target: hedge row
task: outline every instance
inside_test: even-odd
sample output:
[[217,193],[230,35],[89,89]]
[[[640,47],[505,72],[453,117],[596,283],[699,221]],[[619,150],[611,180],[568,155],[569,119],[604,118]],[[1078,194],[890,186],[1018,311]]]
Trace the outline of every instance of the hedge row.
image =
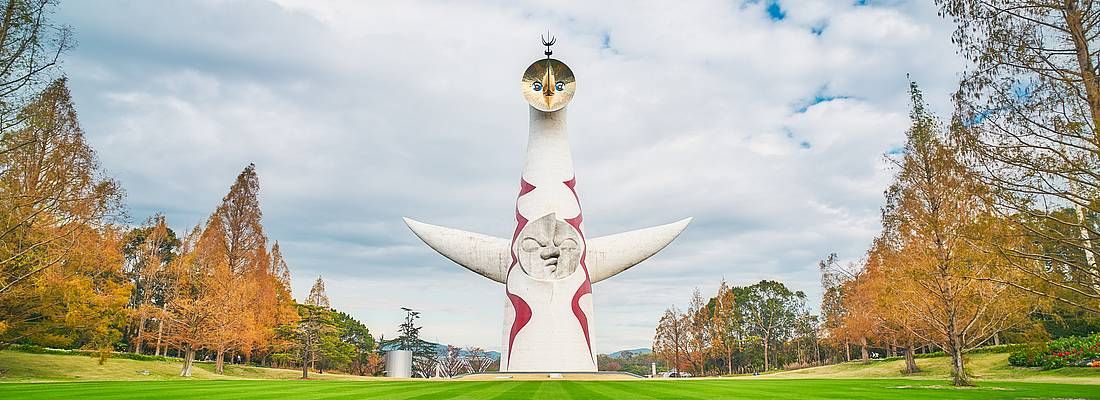
[[1100,367],[1100,332],[1084,337],[1065,337],[1044,343],[1034,344],[1011,354],[1009,358],[1010,365],[1024,367],[1039,367],[1045,369],[1063,368],[1068,366],[1089,367]]
[[[62,349],[55,349],[32,345],[18,344],[12,344],[3,349],[19,352],[37,354],[72,355],[98,357],[101,352],[94,350],[88,350],[76,349],[72,350]],[[167,361],[170,357],[160,356],[155,356],[123,352],[111,352],[108,357],[144,361]]]
[[[968,354],[1006,353],[1010,353],[1021,350],[1028,346],[1024,344],[1003,344],[1001,345],[993,345],[975,348],[969,350],[964,353]],[[925,358],[929,358],[946,357],[947,355],[944,351],[940,350],[938,351],[915,354],[914,358],[920,359]],[[900,355],[896,356],[876,359],[874,360],[891,361],[904,359],[904,355]]]

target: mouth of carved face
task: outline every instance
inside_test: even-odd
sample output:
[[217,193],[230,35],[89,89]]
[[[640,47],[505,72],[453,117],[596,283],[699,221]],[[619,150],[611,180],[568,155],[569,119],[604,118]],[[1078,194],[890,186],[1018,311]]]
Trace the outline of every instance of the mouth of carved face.
[[573,273],[579,264],[580,246],[580,237],[574,228],[563,221],[556,219],[552,213],[529,223],[522,231],[517,239],[517,255],[520,265],[525,273],[534,278],[548,280],[561,279]]

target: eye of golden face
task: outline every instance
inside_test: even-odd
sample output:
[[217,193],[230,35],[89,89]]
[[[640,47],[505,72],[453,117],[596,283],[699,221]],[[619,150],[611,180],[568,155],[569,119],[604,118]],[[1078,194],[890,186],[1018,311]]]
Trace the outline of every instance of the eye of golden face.
[[522,93],[526,101],[533,107],[541,111],[548,112],[556,111],[565,107],[573,97],[576,87],[575,77],[567,65],[558,60],[549,58],[535,61],[525,71],[521,80]]

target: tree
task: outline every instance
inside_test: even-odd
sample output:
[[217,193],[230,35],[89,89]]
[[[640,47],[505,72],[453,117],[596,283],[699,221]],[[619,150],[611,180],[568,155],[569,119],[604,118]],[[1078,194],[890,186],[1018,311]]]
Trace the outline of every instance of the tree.
[[124,268],[129,279],[134,284],[128,307],[132,310],[130,336],[131,352],[143,353],[143,343],[148,339],[145,330],[148,321],[157,322],[158,330],[155,341],[155,354],[160,354],[160,337],[163,333],[160,321],[166,301],[167,292],[174,283],[174,278],[167,267],[175,256],[181,242],[167,225],[164,216],[157,214],[147,220],[144,226],[132,229],[126,236],[122,251],[125,257]]
[[206,253],[212,257],[209,290],[205,291],[203,301],[212,311],[206,341],[215,353],[216,373],[222,373],[226,353],[239,350],[249,360],[254,351],[265,349],[274,337],[273,330],[278,323],[294,319],[287,316],[289,304],[289,288],[282,282],[284,265],[281,254],[277,260],[269,254],[266,247],[267,239],[263,232],[262,215],[258,198],[259,181],[254,164],[249,164],[238,176],[221,203],[208,219],[200,240],[207,249]]
[[435,372],[437,351],[433,345],[420,338],[420,332],[423,327],[416,325],[416,320],[420,318],[420,312],[402,306],[402,310],[406,312],[406,317],[398,329],[399,337],[385,342],[386,347],[393,346],[400,350],[404,350],[411,351],[413,355],[413,373],[425,378],[429,377]]
[[[954,385],[969,385],[962,353],[995,334],[1017,324],[1026,318],[1029,303],[1007,285],[989,279],[1024,282],[1023,275],[1008,267],[1009,261],[996,248],[1018,247],[1021,236],[981,200],[988,192],[970,169],[960,161],[954,149],[943,142],[939,122],[927,112],[920,90],[912,83],[912,125],[907,133],[907,144],[896,162],[896,176],[887,193],[883,214],[884,236],[892,239],[882,243],[897,246],[890,250],[895,260],[883,264],[883,276],[902,284],[884,284],[879,286],[892,299],[905,305],[894,309],[917,323],[924,329],[910,329],[910,333],[940,346],[951,356]],[[999,243],[991,249],[987,243]]]
[[805,294],[800,291],[792,292],[780,282],[764,280],[756,284],[745,288],[742,310],[743,320],[749,333],[760,336],[764,354],[764,371],[769,370],[771,366],[769,359],[775,358],[770,350],[775,349],[772,345],[787,338],[790,334],[793,326],[805,301]]
[[299,318],[296,324],[280,326],[277,330],[279,336],[290,340],[294,345],[289,349],[299,362],[303,373],[301,379],[309,379],[309,369],[318,359],[323,346],[327,345],[331,346],[335,341],[339,341],[338,330],[333,319],[334,313],[330,310],[319,306],[306,304],[297,304]]
[[478,373],[485,372],[494,361],[494,358],[482,348],[478,347],[470,347],[466,349],[466,361],[471,373]]
[[687,320],[675,306],[670,306],[665,312],[658,323],[652,347],[654,352],[658,354],[669,363],[671,369],[682,371],[686,357],[687,348],[690,335]]
[[848,308],[852,302],[847,300],[854,285],[862,271],[854,264],[842,265],[836,253],[831,253],[827,258],[819,262],[822,286],[824,290],[821,309],[822,326],[830,339],[838,345],[844,345],[845,361],[851,361],[850,343],[854,340],[858,340],[867,329],[850,329],[847,323],[853,321],[850,316],[854,313]]
[[321,307],[326,309],[331,307],[325,288],[324,282],[322,278],[318,277],[314,284],[311,288],[310,293],[306,300],[306,304],[313,306]]
[[914,355],[916,343],[926,337],[930,337],[927,326],[909,310],[910,304],[905,296],[913,294],[905,291],[896,290],[890,285],[902,285],[911,283],[898,280],[897,276],[889,275],[900,270],[891,263],[902,262],[895,249],[902,247],[897,241],[901,239],[889,232],[876,239],[868,252],[865,270],[857,283],[860,287],[858,292],[872,297],[869,312],[883,330],[887,331],[894,340],[903,344],[906,364],[905,373],[910,374],[919,372]]
[[348,345],[348,358],[351,364],[353,372],[359,375],[367,375],[370,365],[370,356],[374,354],[375,346],[375,342],[368,329],[364,324],[343,312],[335,312],[334,317],[334,324],[338,332],[339,341]]
[[[29,116],[21,112],[28,101],[34,97],[52,79],[59,67],[61,54],[73,47],[72,30],[67,26],[54,24],[48,18],[56,4],[56,0],[24,0],[20,1],[6,1],[3,5],[3,16],[0,22],[0,134],[6,134],[22,125]],[[6,142],[0,148],[1,154],[35,143],[29,140]]]
[[224,244],[225,229],[222,224],[223,220],[216,218],[210,218],[199,239],[199,244],[206,271],[204,285],[201,289],[197,301],[207,309],[207,318],[202,322],[205,326],[205,334],[202,339],[205,346],[215,352],[215,373],[224,373],[224,360],[226,352],[242,345],[248,340],[247,334],[254,330],[247,294],[252,288],[231,269],[231,265],[228,261],[229,255]]
[[461,355],[461,348],[450,345],[448,345],[438,353],[436,364],[441,377],[453,377],[462,373],[466,368],[465,358]]
[[1097,264],[1097,243],[1100,233],[1100,117],[1100,80],[1097,69],[1100,8],[1090,1],[1073,0],[1051,1],[1027,0],[935,0],[943,15],[953,18],[958,27],[952,40],[973,65],[964,75],[955,98],[956,108],[951,134],[977,169],[977,178],[993,189],[985,199],[990,209],[1040,245],[989,243],[1010,256],[1007,264],[1030,277],[1020,282],[995,276],[987,278],[1033,294],[1039,294],[1100,314],[1100,268]]
[[720,349],[727,362],[727,373],[733,374],[733,361],[735,352],[739,351],[742,345],[743,330],[740,312],[735,291],[728,287],[724,279],[720,285],[716,295],[712,302],[713,306],[712,318],[709,325],[710,329],[710,336],[714,349]]
[[206,280],[215,262],[208,245],[200,242],[202,231],[199,226],[195,226],[185,238],[180,247],[180,254],[169,263],[169,268],[175,279],[176,283],[166,297],[163,319],[163,338],[166,344],[180,349],[184,358],[180,376],[190,377],[196,351],[205,346],[206,328],[211,310],[203,302],[204,293],[207,287]]
[[[112,299],[125,284],[120,270],[119,237],[113,225],[121,214],[122,191],[115,181],[103,177],[93,149],[86,143],[65,79],[55,81],[23,108],[19,117],[23,122],[16,128],[0,132],[3,150],[0,154],[0,343],[32,337],[58,345],[81,346],[89,344],[78,340],[60,340],[56,332],[68,321],[85,327],[62,304],[89,312],[82,315],[104,323],[119,311]],[[93,330],[104,335],[95,339],[100,349],[110,348],[108,337],[114,334],[114,326],[103,326]],[[67,286],[71,292],[66,292],[59,285]],[[8,49],[5,41],[0,49]]]
[[705,366],[711,352],[709,325],[712,319],[711,313],[708,309],[698,288],[694,288],[688,311],[685,313],[688,338],[686,342],[686,355],[692,366],[692,371],[698,375],[704,375]]

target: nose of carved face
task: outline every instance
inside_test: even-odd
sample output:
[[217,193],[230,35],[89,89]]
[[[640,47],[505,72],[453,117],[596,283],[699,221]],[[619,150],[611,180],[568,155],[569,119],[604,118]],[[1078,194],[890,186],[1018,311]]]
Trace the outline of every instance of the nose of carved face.
[[560,255],[560,251],[559,247],[551,243],[550,244],[542,248],[541,256],[545,260],[553,259],[557,259]]

